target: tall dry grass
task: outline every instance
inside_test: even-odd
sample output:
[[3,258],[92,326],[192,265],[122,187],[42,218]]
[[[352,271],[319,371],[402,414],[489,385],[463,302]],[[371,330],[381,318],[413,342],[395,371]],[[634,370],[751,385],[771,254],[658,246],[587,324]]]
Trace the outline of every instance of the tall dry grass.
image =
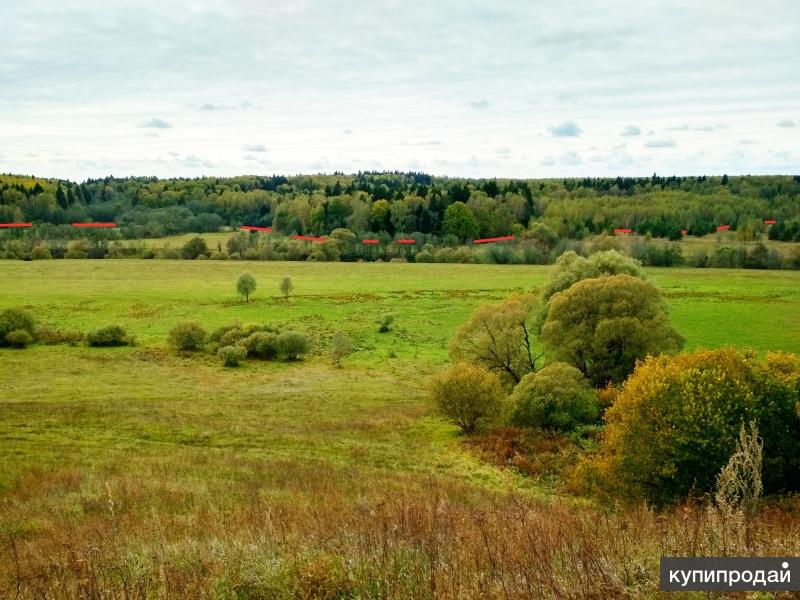
[[[85,474],[73,471],[34,473],[21,479],[0,505],[0,598],[308,598],[456,599],[465,598],[633,598],[657,596],[659,555],[708,555],[718,552],[719,526],[702,504],[688,504],[660,514],[642,505],[631,509],[602,509],[567,498],[531,499],[510,491],[496,494],[452,482],[403,475],[389,480],[358,470],[327,471],[314,465],[279,463],[260,468],[242,461],[242,476],[211,484],[159,477],[156,465],[151,474]],[[767,506],[750,518],[747,545],[738,551],[753,555],[797,555],[800,551],[800,524],[791,501]]]

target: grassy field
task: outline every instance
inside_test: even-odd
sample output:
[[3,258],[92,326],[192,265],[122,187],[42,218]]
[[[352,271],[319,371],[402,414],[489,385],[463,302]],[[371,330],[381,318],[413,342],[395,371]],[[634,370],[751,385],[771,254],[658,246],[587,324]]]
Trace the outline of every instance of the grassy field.
[[[0,261],[0,307],[26,307],[44,324],[86,330],[113,323],[122,324],[139,339],[137,347],[112,349],[59,346],[0,351],[0,557],[0,596],[87,597],[106,589],[121,597],[331,597],[357,580],[359,588],[347,597],[503,597],[503,590],[521,583],[511,575],[518,562],[554,580],[527,597],[555,595],[556,586],[582,585],[563,566],[564,555],[536,558],[514,554],[524,541],[503,534],[505,521],[534,515],[535,534],[592,548],[600,536],[631,540],[631,547],[606,548],[607,556],[586,555],[600,574],[610,562],[609,598],[631,589],[653,590],[654,564],[665,543],[678,553],[686,541],[677,521],[664,533],[656,516],[647,511],[608,518],[600,530],[593,526],[593,512],[570,513],[577,500],[555,500],[551,487],[481,461],[434,412],[425,395],[425,378],[447,360],[447,340],[475,307],[516,293],[535,291],[545,280],[551,267],[429,264],[85,260],[81,261]],[[662,288],[675,324],[691,348],[727,345],[800,352],[800,272],[728,270],[648,269],[649,276]],[[250,362],[238,369],[223,369],[215,357],[178,355],[166,349],[166,334],[178,320],[197,319],[209,329],[234,321],[286,323],[309,333],[318,350],[304,363]],[[337,328],[348,333],[356,350],[341,370],[332,367],[324,351]],[[251,304],[241,303],[233,290],[243,269],[253,273],[259,285]],[[467,554],[449,554],[465,539],[480,540],[490,529],[497,545]],[[279,296],[278,282],[288,274],[296,289],[288,303]],[[387,313],[396,316],[392,332],[379,334],[376,320]],[[628,533],[633,524],[652,537],[637,541]],[[624,575],[629,562],[645,573]],[[507,575],[496,573],[498,563],[506,564]],[[778,552],[764,540],[761,550]]]

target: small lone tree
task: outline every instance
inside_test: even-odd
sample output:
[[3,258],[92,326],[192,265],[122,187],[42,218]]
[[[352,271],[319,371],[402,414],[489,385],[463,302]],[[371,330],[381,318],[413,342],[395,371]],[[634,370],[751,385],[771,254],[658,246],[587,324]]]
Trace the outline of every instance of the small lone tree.
[[288,302],[289,297],[294,288],[293,282],[289,276],[284,276],[280,283],[279,288],[285,299]]
[[255,278],[248,272],[243,272],[238,279],[236,287],[238,293],[245,298],[245,302],[249,302],[249,297],[255,290],[257,286]]
[[352,345],[350,339],[345,334],[338,330],[333,337],[331,349],[331,357],[335,365],[339,368],[341,368],[341,360],[346,356],[352,352]]

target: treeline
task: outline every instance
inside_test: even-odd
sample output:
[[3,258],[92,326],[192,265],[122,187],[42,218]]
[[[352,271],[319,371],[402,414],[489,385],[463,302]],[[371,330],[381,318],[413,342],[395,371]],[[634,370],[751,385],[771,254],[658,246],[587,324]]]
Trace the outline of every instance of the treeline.
[[572,251],[584,257],[603,250],[618,250],[636,259],[646,266],[688,266],[704,268],[800,269],[800,246],[785,256],[761,242],[716,245],[709,250],[700,248],[685,256],[681,243],[654,239],[647,237],[621,242],[619,238],[599,236],[584,240],[559,239],[547,226],[537,224],[521,235],[518,241],[477,246],[465,245],[435,245],[435,236],[420,236],[414,245],[396,244],[390,240],[374,245],[363,245],[350,230],[336,229],[322,244],[248,233],[233,234],[226,242],[210,246],[203,237],[196,236],[180,246],[151,247],[142,242],[136,243],[82,238],[65,242],[39,239],[11,239],[0,243],[0,259],[25,260],[70,259],[118,259],[249,260],[337,262],[341,261],[508,264],[553,264],[564,252]]
[[[397,236],[401,234],[454,238],[459,244],[476,238],[518,234],[534,223],[546,224],[561,239],[581,239],[623,227],[651,237],[680,239],[683,234],[703,236],[726,224],[745,241],[764,235],[776,240],[800,242],[800,176],[780,176],[603,178],[534,180],[440,178],[420,173],[363,172],[354,175],[274,176],[244,176],[227,178],[159,179],[152,177],[87,179],[83,183],[0,174],[0,222],[34,222],[36,234],[45,239],[73,239],[82,235],[68,224],[85,221],[115,221],[119,227],[117,235],[124,239],[153,238],[188,232],[211,232],[242,225],[270,226],[280,234],[327,235],[337,229],[347,229],[360,237]],[[763,220],[776,220],[775,225],[766,226]],[[4,236],[23,234],[5,231]]]

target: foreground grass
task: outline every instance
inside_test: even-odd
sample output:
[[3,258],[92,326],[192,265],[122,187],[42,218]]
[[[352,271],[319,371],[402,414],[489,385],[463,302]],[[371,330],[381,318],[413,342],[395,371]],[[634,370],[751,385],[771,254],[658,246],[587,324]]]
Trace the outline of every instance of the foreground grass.
[[[479,461],[461,442],[454,429],[435,416],[424,392],[424,381],[446,358],[446,340],[476,305],[540,287],[550,267],[450,265],[109,261],[0,262],[0,299],[0,306],[25,306],[43,322],[85,330],[112,323],[123,324],[140,339],[136,348],[100,349],[62,346],[0,351],[0,597],[220,597],[225,598],[442,597],[620,597],[656,594],[658,555],[711,551],[717,534],[699,510],[687,521],[680,512],[660,516],[646,510],[600,512],[577,499],[559,500],[548,487]],[[730,344],[800,352],[800,273],[731,270],[649,269],[664,292],[675,323],[691,347]],[[165,336],[176,321],[195,318],[210,328],[235,320],[283,322],[309,332],[320,351],[302,364],[250,362],[240,369],[223,369],[215,358],[179,356],[165,348]],[[772,508],[753,524],[748,540],[753,554],[793,555],[800,551],[799,525],[790,505]],[[334,330],[343,328],[355,341],[356,351],[340,370],[329,365],[324,350]],[[254,303],[244,304],[234,296],[235,279],[246,268],[259,281]],[[296,294],[287,303],[279,297],[278,282],[286,274],[295,281]],[[395,330],[378,334],[376,319],[387,312],[396,315]]]

